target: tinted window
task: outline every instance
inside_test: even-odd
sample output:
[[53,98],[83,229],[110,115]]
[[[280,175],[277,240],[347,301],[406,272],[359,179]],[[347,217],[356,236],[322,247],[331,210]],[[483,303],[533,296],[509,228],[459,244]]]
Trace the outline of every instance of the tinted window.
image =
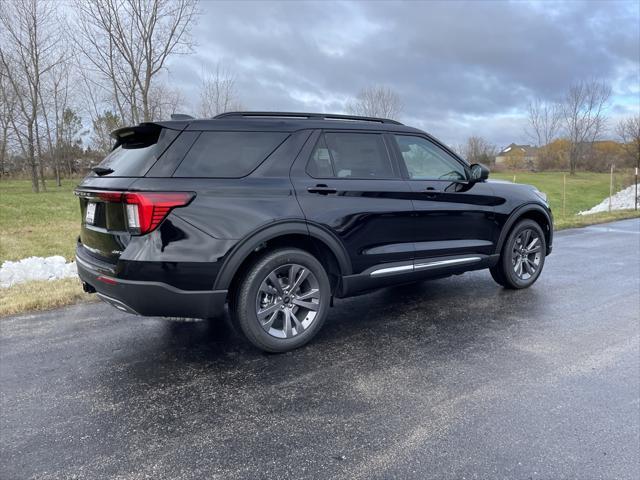
[[102,168],[108,168],[113,170],[113,172],[102,176],[121,177],[140,177],[145,175],[180,132],[174,130],[166,129],[160,129],[154,134],[145,134],[139,141],[135,141],[137,135],[128,138],[126,143],[113,150],[98,166]]
[[396,177],[381,134],[339,133],[327,133],[318,143],[311,157],[308,169],[309,174],[318,178],[355,178],[359,179],[382,178],[392,178]]
[[269,156],[288,135],[287,133],[275,132],[202,132],[189,151],[175,172],[173,177],[209,177],[238,178],[247,175]]
[[335,176],[329,151],[323,135],[318,142],[310,160],[307,171],[313,178],[331,178]]
[[394,135],[396,140],[406,167],[410,179],[417,180],[446,179],[444,180],[465,180],[466,176],[465,169],[457,160],[444,150],[433,143],[421,137],[398,135]]

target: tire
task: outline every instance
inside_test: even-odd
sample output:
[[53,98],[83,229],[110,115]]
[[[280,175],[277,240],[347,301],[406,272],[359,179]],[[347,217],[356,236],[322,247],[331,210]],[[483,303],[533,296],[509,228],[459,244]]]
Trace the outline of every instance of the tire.
[[[312,255],[300,249],[288,248],[269,252],[259,259],[249,268],[234,297],[232,309],[234,320],[251,344],[266,352],[285,352],[301,347],[312,339],[321,328],[326,318],[330,303],[331,289],[328,275],[320,262]],[[290,277],[294,278],[293,285]]]
[[517,223],[508,236],[503,247],[498,263],[489,269],[494,280],[499,284],[508,289],[520,289],[527,288],[534,284],[541,274],[544,264],[546,253],[546,240],[540,225],[533,220],[525,219]]

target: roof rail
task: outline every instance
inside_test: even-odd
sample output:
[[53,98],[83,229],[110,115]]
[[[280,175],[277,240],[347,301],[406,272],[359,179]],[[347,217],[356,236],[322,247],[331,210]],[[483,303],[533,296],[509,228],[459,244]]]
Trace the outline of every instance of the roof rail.
[[244,111],[237,112],[226,112],[213,117],[214,119],[227,118],[285,118],[306,119],[329,120],[356,121],[361,121],[400,125],[404,124],[394,120],[383,118],[360,116],[337,114],[314,113],[292,112],[266,112]]

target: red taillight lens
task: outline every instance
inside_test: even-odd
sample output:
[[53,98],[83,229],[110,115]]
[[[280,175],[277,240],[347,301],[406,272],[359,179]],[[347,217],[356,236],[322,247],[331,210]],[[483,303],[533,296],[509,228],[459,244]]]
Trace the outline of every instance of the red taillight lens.
[[133,234],[145,234],[150,232],[156,228],[166,217],[170,211],[174,208],[185,206],[193,199],[194,194],[190,192],[132,192],[132,193],[122,193],[122,201],[126,204],[127,221],[129,229]]

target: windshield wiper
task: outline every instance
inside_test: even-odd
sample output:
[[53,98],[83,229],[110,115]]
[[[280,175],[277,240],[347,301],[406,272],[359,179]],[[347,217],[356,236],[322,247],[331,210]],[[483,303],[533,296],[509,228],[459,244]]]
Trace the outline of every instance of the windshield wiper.
[[95,166],[97,167],[92,167],[91,170],[99,176],[107,175],[113,173],[114,171],[113,169],[105,167]]

